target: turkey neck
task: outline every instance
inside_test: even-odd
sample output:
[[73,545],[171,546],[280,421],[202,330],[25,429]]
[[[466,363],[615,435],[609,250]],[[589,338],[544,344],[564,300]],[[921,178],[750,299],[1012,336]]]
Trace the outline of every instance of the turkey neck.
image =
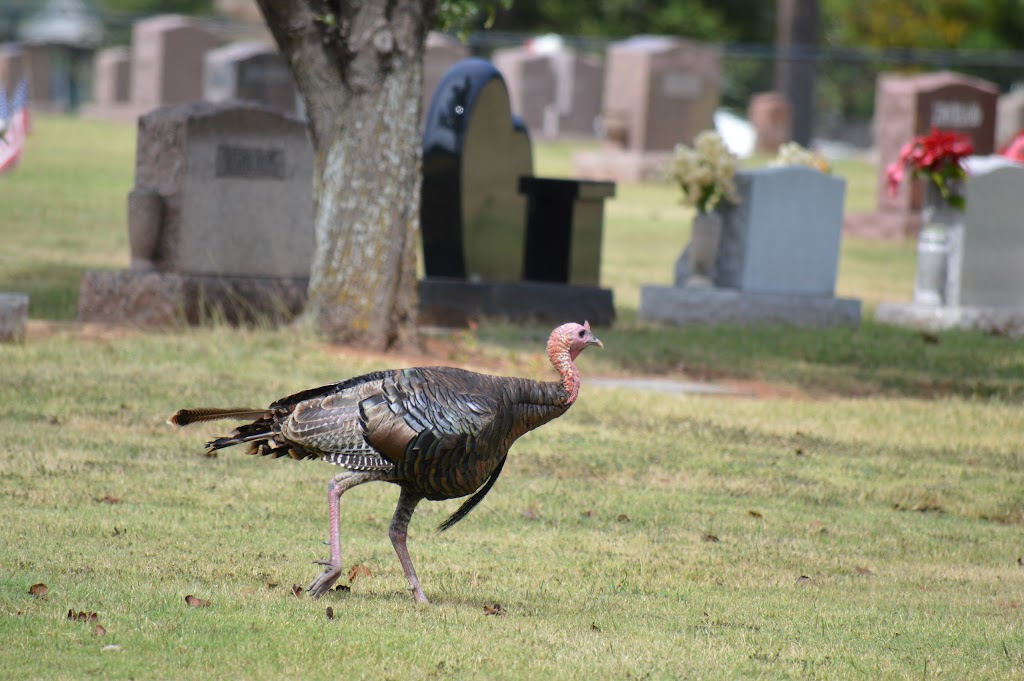
[[561,386],[566,394],[564,400],[560,400],[556,403],[567,409],[578,397],[580,386],[580,378],[579,373],[569,349],[562,339],[553,336],[548,342],[548,351],[549,359],[561,378]]

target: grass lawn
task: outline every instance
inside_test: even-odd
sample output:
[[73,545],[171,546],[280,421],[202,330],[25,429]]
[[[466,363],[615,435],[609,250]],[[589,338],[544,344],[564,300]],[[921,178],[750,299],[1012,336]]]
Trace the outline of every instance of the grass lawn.
[[[1011,339],[961,332],[927,336],[866,321],[859,329],[665,329],[635,322],[639,285],[669,281],[673,261],[686,239],[687,214],[667,185],[622,186],[608,209],[603,283],[614,288],[621,324],[597,331],[607,349],[583,354],[581,399],[566,416],[522,438],[487,501],[449,533],[432,530],[459,502],[423,503],[410,525],[410,550],[432,606],[414,607],[386,534],[398,489],[379,484],[356,488],[342,499],[343,559],[370,572],[319,601],[293,595],[292,585],[310,582],[327,550],[325,486],[333,470],[319,463],[261,460],[228,449],[217,458],[201,457],[202,442],[222,431],[212,424],[174,431],[163,422],[177,407],[268,402],[289,392],[387,366],[434,361],[537,377],[551,375],[541,347],[547,328],[489,324],[432,340],[430,357],[384,357],[320,343],[298,329],[204,329],[151,333],[71,325],[81,271],[128,264],[123,201],[132,180],[133,131],[120,126],[39,116],[22,168],[0,179],[0,289],[31,292],[33,325],[25,345],[0,345],[0,517],[0,669],[4,678],[322,678],[330,675],[374,679],[504,678],[897,678],[1024,678],[1024,460],[1018,428],[1024,392],[1024,351]],[[844,239],[838,292],[873,302],[909,298],[914,256],[910,245]],[[597,375],[710,378],[753,393],[739,398],[677,395],[587,385]],[[570,145],[538,148],[541,173],[567,175]],[[849,164],[850,205],[870,206],[870,172]],[[189,595],[208,601],[208,608],[186,605]],[[46,584],[45,597],[28,594],[33,584]]]

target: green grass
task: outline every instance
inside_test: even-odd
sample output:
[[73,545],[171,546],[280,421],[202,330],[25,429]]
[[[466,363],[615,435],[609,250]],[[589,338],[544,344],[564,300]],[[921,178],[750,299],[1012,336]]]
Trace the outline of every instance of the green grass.
[[[384,484],[355,489],[343,499],[345,562],[368,565],[374,575],[318,602],[290,596],[291,584],[311,580],[326,549],[325,465],[248,458],[230,450],[214,460],[198,454],[214,426],[173,432],[162,420],[178,406],[250,399],[262,403],[288,391],[377,367],[379,362],[357,361],[283,331],[216,331],[84,339],[68,331],[1,351],[0,401],[5,409],[5,453],[0,459],[0,629],[9,678],[217,676],[264,678],[337,674],[369,678],[721,678],[742,676],[852,678],[1007,678],[1022,671],[1020,533],[1024,523],[1024,463],[1014,437],[1017,407],[976,400],[836,399],[817,401],[714,399],[589,388],[566,417],[524,438],[487,502],[455,529],[441,536],[430,531],[457,503],[424,504],[412,524],[411,548],[432,607],[414,607],[385,533],[397,491]],[[67,621],[67,610],[96,612],[107,635],[95,638],[92,624]],[[51,589],[45,601],[27,595],[28,586],[42,581]],[[189,593],[213,601],[210,608],[187,608]],[[483,607],[498,603],[508,615],[487,617]],[[580,359],[585,373],[598,353]]]
[[[487,501],[448,534],[431,531],[459,502],[422,504],[411,524],[410,549],[432,606],[415,608],[386,535],[398,490],[384,484],[356,488],[342,500],[344,565],[366,564],[374,574],[318,602],[291,595],[291,585],[310,582],[326,552],[326,465],[255,459],[230,450],[215,459],[200,456],[204,440],[221,432],[214,424],[174,431],[163,420],[178,406],[268,402],[289,392],[416,358],[376,357],[318,343],[299,328],[237,330],[218,327],[155,334],[38,322],[74,319],[78,278],[84,269],[127,265],[123,200],[132,182],[132,128],[40,116],[22,167],[1,179],[0,290],[28,290],[35,324],[23,345],[0,345],[0,665],[4,678],[481,678],[992,678],[1024,678],[1024,547],[1024,459],[1018,442],[1024,359],[1019,342],[959,331],[927,336],[866,321],[859,329],[662,328],[634,321],[640,285],[670,282],[672,264],[687,237],[688,214],[669,185],[622,185],[608,206],[603,279],[614,288],[621,324],[598,331],[607,349],[582,356],[583,392],[568,415],[522,438]],[[439,339],[449,361],[506,373],[547,377],[543,327],[487,324]],[[843,239],[838,290],[866,302],[910,298],[913,246]],[[588,386],[592,375],[640,375],[712,379],[773,395],[769,399],[672,395]],[[871,208],[873,170],[852,162],[836,167],[849,181],[848,207]],[[542,145],[536,150],[541,174],[567,175],[575,145]],[[95,623],[68,621],[67,611],[95,612],[107,634],[94,636]],[[44,600],[28,594],[30,585],[42,582],[50,589]],[[211,601],[210,608],[187,607],[189,594]],[[505,616],[484,614],[498,603]]]
[[127,267],[129,259],[125,210],[127,194],[133,183],[135,129],[127,125],[44,116],[35,116],[35,133],[29,137],[22,163],[17,170],[0,178],[0,201],[3,218],[0,225],[0,290],[30,293],[32,317],[50,319],[73,319],[77,313],[77,290],[82,273],[88,269],[113,269]]

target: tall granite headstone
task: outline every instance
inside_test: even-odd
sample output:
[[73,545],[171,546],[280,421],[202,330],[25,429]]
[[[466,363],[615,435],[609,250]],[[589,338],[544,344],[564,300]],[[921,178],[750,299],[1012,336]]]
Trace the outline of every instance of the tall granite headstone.
[[95,103],[100,106],[122,106],[128,104],[131,96],[130,69],[130,51],[127,47],[119,46],[104,49],[98,52],[94,61],[94,84],[93,93]]
[[259,41],[244,41],[209,50],[204,56],[203,87],[203,99],[213,102],[223,102],[234,100],[255,102],[276,110],[291,114],[297,113],[298,95],[291,72],[287,64],[272,45]]
[[563,137],[586,138],[595,136],[596,123],[600,113],[602,80],[603,76],[600,59],[565,47],[544,51],[535,51],[529,45],[496,50],[490,58],[502,74],[508,87],[513,112],[521,117],[528,129],[546,140]]
[[178,15],[161,15],[137,21],[133,26],[131,67],[132,103],[137,110],[144,113],[161,106],[178,104],[199,99],[203,97],[203,60],[206,52],[220,45],[221,39],[195,19]]
[[[490,62],[472,57],[457,64],[443,76],[429,108],[423,139],[423,178],[421,202],[421,230],[426,278],[420,282],[421,320],[431,323],[457,324],[478,316],[499,316],[516,319],[585,318],[608,324],[614,317],[610,291],[596,287],[599,276],[601,213],[592,204],[611,194],[611,184],[547,180],[532,177],[532,153],[528,134],[520,119],[512,117],[507,91],[500,73]],[[564,219],[557,225],[549,224],[552,214]],[[552,251],[562,255],[551,259]]]
[[696,42],[660,36],[637,36],[608,46],[602,112],[604,147],[599,151],[578,154],[574,159],[575,172],[584,178],[636,181],[660,176],[676,143],[690,144],[700,131],[714,128],[713,115],[720,101],[721,57],[719,50]]
[[889,73],[880,74],[876,84],[875,142],[878,152],[876,191],[878,207],[877,212],[871,215],[851,217],[846,226],[851,232],[870,236],[895,237],[908,237],[916,235],[920,228],[920,215],[924,194],[923,182],[905,181],[894,196],[889,194],[885,171],[890,164],[898,159],[901,148],[916,135],[928,133],[932,127],[943,130],[965,133],[970,136],[977,154],[989,154],[995,150],[996,108],[999,89],[991,82],[951,72],[944,71],[911,76]]
[[248,103],[215,104],[202,101],[157,109],[139,119],[135,184],[128,197],[129,236],[133,269],[123,272],[87,272],[81,285],[79,317],[86,320],[171,324],[175,313],[194,323],[212,306],[227,318],[240,320],[262,315],[280,320],[294,314],[303,306],[313,250],[312,150],[303,121]]

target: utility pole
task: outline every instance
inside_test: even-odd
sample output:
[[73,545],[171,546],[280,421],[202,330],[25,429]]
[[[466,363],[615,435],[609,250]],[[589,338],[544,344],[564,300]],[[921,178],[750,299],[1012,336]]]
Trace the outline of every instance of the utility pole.
[[775,89],[788,99],[792,112],[792,139],[804,146],[810,145],[813,133],[817,69],[817,51],[820,41],[820,0],[777,0],[776,31]]

